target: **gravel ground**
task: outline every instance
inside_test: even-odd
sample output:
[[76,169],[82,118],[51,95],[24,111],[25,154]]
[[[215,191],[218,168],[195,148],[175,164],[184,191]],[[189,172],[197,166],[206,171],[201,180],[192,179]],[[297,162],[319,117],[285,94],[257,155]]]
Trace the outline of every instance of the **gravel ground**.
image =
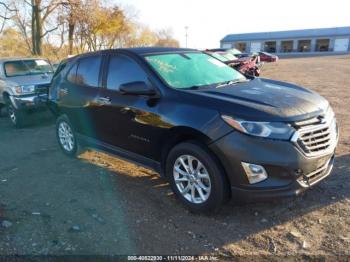
[[217,214],[209,216],[191,214],[175,199],[167,183],[152,171],[128,163],[111,156],[93,151],[86,151],[77,160],[66,157],[59,151],[54,132],[54,123],[49,113],[32,115],[33,124],[21,130],[13,129],[6,118],[0,118],[0,255],[22,254],[31,255],[49,254],[53,255],[72,254],[97,255],[142,254],[157,255],[212,254],[227,260],[265,259],[269,261],[287,256],[293,259],[303,259],[318,260],[318,255],[330,260],[350,260],[350,187],[349,183],[350,161],[350,89],[350,56],[334,57],[304,58],[281,60],[277,63],[266,65],[263,69],[262,76],[298,83],[319,92],[329,100],[334,108],[339,122],[341,134],[334,171],[330,177],[300,197],[273,202],[243,204],[229,203]]

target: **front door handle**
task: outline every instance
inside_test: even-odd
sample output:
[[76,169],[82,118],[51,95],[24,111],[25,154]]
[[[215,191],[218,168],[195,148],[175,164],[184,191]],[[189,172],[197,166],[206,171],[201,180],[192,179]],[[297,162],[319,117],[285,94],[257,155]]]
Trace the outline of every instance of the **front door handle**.
[[111,99],[108,97],[100,97],[99,96],[98,101],[103,104],[108,104],[106,105],[111,104]]
[[68,88],[60,88],[60,93],[63,95],[67,95],[68,93]]

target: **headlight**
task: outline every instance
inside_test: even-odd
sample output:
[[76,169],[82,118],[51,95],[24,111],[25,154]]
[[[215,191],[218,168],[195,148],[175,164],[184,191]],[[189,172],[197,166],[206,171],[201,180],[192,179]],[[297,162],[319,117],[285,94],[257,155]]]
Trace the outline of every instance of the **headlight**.
[[35,92],[35,85],[24,85],[20,86],[18,86],[15,88],[16,92],[16,93],[20,94],[24,94],[33,93]]
[[295,130],[294,128],[289,125],[285,123],[279,122],[259,122],[247,121],[238,119],[234,119],[233,117],[222,115],[222,119],[228,124],[240,132],[254,136],[268,138],[286,140],[290,139]]

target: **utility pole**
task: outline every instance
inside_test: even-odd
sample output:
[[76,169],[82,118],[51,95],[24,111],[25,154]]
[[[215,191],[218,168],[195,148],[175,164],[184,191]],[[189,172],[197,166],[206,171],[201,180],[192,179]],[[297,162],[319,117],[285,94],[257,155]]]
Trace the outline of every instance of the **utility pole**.
[[185,41],[186,45],[186,49],[188,45],[188,30],[189,26],[185,26],[185,35],[186,43]]

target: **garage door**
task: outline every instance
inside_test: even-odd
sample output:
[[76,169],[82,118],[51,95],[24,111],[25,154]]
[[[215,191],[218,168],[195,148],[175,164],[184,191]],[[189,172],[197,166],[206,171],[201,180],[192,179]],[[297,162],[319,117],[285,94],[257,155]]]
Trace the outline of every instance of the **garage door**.
[[251,42],[251,45],[250,52],[257,52],[261,51],[261,42]]
[[336,39],[335,42],[334,47],[334,51],[347,51],[349,46],[349,38],[342,38],[340,39]]

